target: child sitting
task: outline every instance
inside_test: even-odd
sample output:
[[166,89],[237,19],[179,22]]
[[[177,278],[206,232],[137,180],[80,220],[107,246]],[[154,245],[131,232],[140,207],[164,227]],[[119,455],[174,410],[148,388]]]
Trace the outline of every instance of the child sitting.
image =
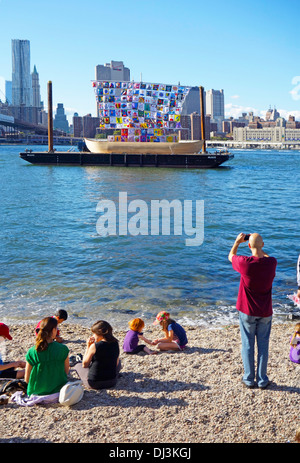
[[290,360],[295,363],[300,363],[300,323],[297,323],[295,327],[295,331],[290,340]]
[[151,345],[157,345],[158,349],[162,351],[171,350],[183,350],[188,342],[185,330],[182,326],[170,318],[170,314],[166,311],[162,311],[158,313],[153,325],[160,324],[165,334],[164,338],[154,340]]
[[139,318],[135,318],[128,323],[130,328],[127,332],[124,339],[123,348],[124,352],[130,354],[137,354],[142,351],[146,352],[148,354],[156,354],[157,352],[150,350],[146,345],[142,344],[138,344],[140,339],[149,344],[152,344],[152,342],[144,337],[142,331],[145,325],[143,320]]
[[[58,325],[62,323],[67,320],[68,316],[68,315],[66,311],[66,310],[62,309],[58,310],[53,318],[54,318],[58,321],[57,322]],[[63,342],[63,338],[60,336],[60,332],[58,328],[57,330],[57,335],[55,339],[57,342],[61,343]],[[41,320],[37,325],[35,329],[36,336],[38,334],[40,326]]]
[[[20,360],[9,362],[4,362],[3,358],[5,350],[5,340],[12,340],[12,338],[9,331],[9,327],[3,323],[0,323],[0,378],[6,378],[19,379],[24,378],[26,362]],[[17,369],[22,367],[22,370]]]

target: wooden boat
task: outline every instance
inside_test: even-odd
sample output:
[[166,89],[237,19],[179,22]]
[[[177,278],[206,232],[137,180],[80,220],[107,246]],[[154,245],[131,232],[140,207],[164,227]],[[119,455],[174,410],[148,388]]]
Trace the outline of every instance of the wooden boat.
[[202,148],[203,144],[203,140],[190,140],[175,142],[123,142],[84,138],[86,146],[91,153],[102,154],[109,154],[113,153],[118,154],[182,154],[198,154]]

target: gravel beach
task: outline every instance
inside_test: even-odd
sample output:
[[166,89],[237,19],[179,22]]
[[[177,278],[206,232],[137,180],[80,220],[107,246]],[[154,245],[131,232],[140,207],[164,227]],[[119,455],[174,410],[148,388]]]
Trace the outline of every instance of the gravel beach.
[[[274,320],[271,334],[268,373],[271,384],[266,390],[244,388],[241,382],[243,371],[240,352],[240,335],[238,326],[230,326],[217,329],[205,329],[197,327],[185,327],[189,341],[188,348],[181,352],[160,352],[156,355],[141,354],[134,356],[123,354],[122,347],[125,331],[114,330],[114,334],[119,340],[123,367],[116,387],[100,391],[86,390],[82,400],[71,408],[57,404],[22,407],[12,402],[0,406],[0,443],[189,443],[294,443],[296,430],[299,426],[297,408],[299,389],[299,366],[289,361],[289,340],[295,324],[294,320],[278,324]],[[7,341],[7,360],[24,359],[28,349],[35,341],[34,324],[9,326],[13,341]],[[85,342],[90,333],[88,328],[66,322],[59,328],[71,355],[84,353]],[[144,335],[151,340],[162,335],[159,327],[145,326]]]

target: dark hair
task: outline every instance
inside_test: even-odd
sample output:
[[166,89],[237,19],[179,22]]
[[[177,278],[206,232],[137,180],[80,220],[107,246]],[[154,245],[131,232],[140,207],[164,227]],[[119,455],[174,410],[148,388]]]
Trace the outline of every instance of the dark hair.
[[63,309],[60,309],[56,312],[56,316],[61,319],[66,320],[67,320],[68,316],[67,312],[65,312],[67,311]]
[[38,352],[47,350],[49,337],[51,334],[54,328],[56,328],[58,323],[56,319],[52,317],[47,317],[42,320],[40,324],[39,330],[37,335],[35,347]]
[[170,318],[166,319],[168,320],[163,320],[161,323],[161,324],[163,331],[167,332],[168,330],[168,326],[173,323],[176,323],[175,320],[174,320]]
[[106,342],[110,343],[111,342],[118,342],[118,341],[112,334],[112,329],[111,325],[107,322],[102,320],[98,320],[100,321],[95,322],[90,330],[94,333],[100,336],[103,336]]

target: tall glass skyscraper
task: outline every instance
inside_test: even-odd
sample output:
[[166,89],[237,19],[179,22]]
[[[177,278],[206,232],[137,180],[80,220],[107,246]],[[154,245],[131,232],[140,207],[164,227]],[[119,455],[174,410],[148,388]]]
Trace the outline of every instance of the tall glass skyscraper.
[[13,38],[12,43],[12,104],[15,106],[32,106],[32,82],[30,70],[30,42],[27,40],[14,40]]
[[211,89],[206,91],[206,114],[211,116],[211,122],[216,122],[218,126],[218,131],[222,132],[222,122],[224,119],[225,110],[224,109],[224,93],[223,89],[221,90],[215,90]]

